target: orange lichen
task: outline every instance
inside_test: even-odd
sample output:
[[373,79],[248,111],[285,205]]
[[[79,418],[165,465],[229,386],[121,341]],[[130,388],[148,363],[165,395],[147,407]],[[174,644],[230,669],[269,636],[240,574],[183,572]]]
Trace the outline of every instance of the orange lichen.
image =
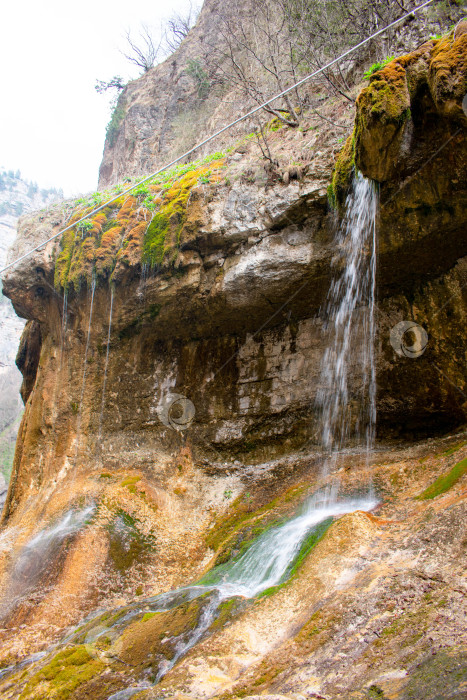
[[[91,218],[77,222],[93,211],[93,207],[83,208],[83,199],[69,220],[77,226],[61,238],[61,251],[56,261],[55,286],[64,289],[72,288],[76,293],[85,285],[89,285],[94,275],[99,280],[116,280],[126,267],[142,263],[159,264],[172,261],[179,246],[184,231],[191,237],[202,222],[202,214],[200,204],[196,196],[191,196],[196,185],[221,181],[217,171],[224,166],[224,159],[216,157],[201,164],[189,164],[177,167],[173,175],[169,174],[160,182],[138,186],[132,195],[121,196]],[[94,205],[99,204],[107,194],[95,193],[92,197]]]

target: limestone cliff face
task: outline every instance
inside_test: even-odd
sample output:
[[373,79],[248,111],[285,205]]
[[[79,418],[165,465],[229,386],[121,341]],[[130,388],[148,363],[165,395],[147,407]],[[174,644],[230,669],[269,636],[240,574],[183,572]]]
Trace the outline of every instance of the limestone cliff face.
[[[18,388],[21,383],[21,376],[15,364],[15,359],[21,335],[25,322],[16,315],[9,300],[2,296],[0,300],[0,324],[2,331],[0,339],[0,503],[3,503],[6,492],[5,478],[7,483],[11,470],[16,436],[23,407],[18,395]],[[25,181],[19,172],[7,171],[0,169],[0,268],[6,264],[8,249],[12,244],[16,236],[16,229],[19,216],[23,213],[45,207],[59,197],[60,193],[55,190],[38,189],[37,184]]]
[[[195,65],[201,71],[205,71],[204,58],[212,49],[223,45],[222,31],[226,31],[219,21],[219,14],[225,13],[225,3],[221,0],[205,0],[196,25],[179,47],[168,59],[139,78],[129,82],[122,92],[106,139],[99,177],[99,189],[117,184],[127,177],[146,175],[185,152],[210,135],[256,105],[245,97],[241,89],[237,89],[229,82],[222,81],[222,73],[229,70],[225,65],[207,94],[199,94],[199,86],[189,67]],[[384,40],[387,53],[396,55],[414,49],[426,39],[428,24],[433,32],[442,32],[459,18],[459,9],[455,6],[447,5],[442,8],[428,8],[416,15],[410,17],[399,26]],[[247,15],[255,12],[255,0],[237,0],[234,7],[235,19],[244,16],[243,28],[247,37],[251,23]],[[230,144],[231,138],[245,133],[240,125],[218,139],[216,149]],[[317,92],[326,92],[326,83],[322,84],[319,78],[309,86],[304,86],[305,94],[309,88],[315,102]],[[355,74],[361,74],[364,67],[357,62],[348,66],[351,83]],[[278,91],[276,84],[270,84],[265,90],[265,96]],[[258,70],[254,78],[259,82],[267,77]],[[198,157],[209,152],[210,145],[201,152],[197,153]],[[262,37],[256,36],[255,41],[262,41]],[[203,78],[209,82],[208,73]]]
[[[73,633],[73,647],[24,676],[19,668],[4,683],[5,697],[58,697],[65,686],[68,697],[105,698],[149,674],[148,648],[157,660],[174,658],[173,637],[196,624],[206,603],[183,602],[174,612],[153,615],[150,596],[199,578],[216,562],[226,561],[259,531],[282,519],[319,483],[315,405],[320,362],[326,342],[322,309],[332,277],[333,243],[338,214],[328,204],[328,189],[338,144],[332,127],[317,129],[311,116],[301,135],[285,128],[271,132],[271,146],[291,163],[286,175],[264,167],[248,138],[200,163],[189,165],[116,202],[26,260],[5,276],[4,291],[27,322],[19,353],[26,404],[3,521],[1,569],[4,663],[41,648],[98,605],[109,609]],[[335,523],[289,586],[251,605],[241,600],[226,611],[197,649],[167,675],[167,689],[197,697],[253,696],[258,692],[291,693],[290,687],[310,697],[363,698],[370,684],[396,698],[420,697],[422,661],[433,676],[432,634],[445,649],[458,637],[462,621],[457,613],[437,627],[445,599],[455,606],[462,596],[460,567],[464,500],[460,479],[465,472],[465,436],[427,446],[380,452],[371,468],[385,502],[378,517],[356,512]],[[449,35],[392,64],[376,75],[357,100],[356,131],[340,158],[331,192],[335,201],[353,163],[380,182],[381,205],[378,226],[378,425],[380,441],[447,432],[465,424],[466,365],[465,312],[467,244],[465,230],[467,114],[462,110],[467,35]],[[23,218],[12,258],[93,208],[90,201]],[[425,326],[431,342],[417,359],[397,356],[390,342],[390,328],[406,318]],[[368,482],[366,459],[349,454],[342,468],[343,491],[359,490]],[[394,103],[378,103],[379,83],[404,94],[404,119],[388,130]],[[454,468],[454,475],[434,505],[416,498],[437,477]],[[455,678],[457,660],[444,651],[441,661]],[[405,89],[413,65],[419,89]],[[378,150],[384,141],[391,155],[381,164]],[[337,100],[331,108],[345,118],[347,108]],[[413,641],[413,625],[422,618],[420,637]],[[155,697],[161,688],[143,690],[141,697]],[[401,615],[391,619],[390,596]],[[30,541],[42,543],[38,559]]]
[[[196,25],[176,52],[163,63],[136,80],[130,82],[120,96],[118,107],[120,117],[107,137],[99,175],[99,187],[103,188],[117,183],[125,177],[151,172],[175,155],[180,155],[206,136],[234,117],[240,106],[238,98],[233,102],[228,93],[199,97],[197,84],[190,75],[188,69],[190,62],[201,62],[205,52],[221,41],[216,13],[222,5],[222,0],[205,0]],[[251,7],[251,0],[242,0],[236,4],[238,13]]]

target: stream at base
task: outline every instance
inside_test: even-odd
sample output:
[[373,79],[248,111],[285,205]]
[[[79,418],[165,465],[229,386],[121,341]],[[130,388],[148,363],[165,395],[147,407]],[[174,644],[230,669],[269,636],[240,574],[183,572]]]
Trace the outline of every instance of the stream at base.
[[[163,613],[195,600],[202,599],[199,617],[194,628],[185,631],[172,641],[173,654],[171,659],[162,659],[148,669],[144,682],[156,685],[174,665],[203,638],[209,635],[210,628],[219,616],[222,604],[236,598],[253,599],[267,591],[286,582],[294,572],[294,566],[301,554],[312,548],[336,519],[350,512],[372,510],[378,503],[377,499],[366,496],[337,500],[332,490],[318,492],[307,500],[295,516],[268,529],[252,542],[245,552],[233,560],[215,567],[197,583],[142,600],[126,606],[116,611],[117,620],[109,624],[100,611],[89,618],[83,643],[92,644],[101,637],[118,638],[128,626],[149,613]],[[62,642],[77,643],[84,626],[80,625],[79,631],[70,633]],[[110,696],[113,700],[132,696],[117,694]],[[133,688],[135,693],[143,687]]]

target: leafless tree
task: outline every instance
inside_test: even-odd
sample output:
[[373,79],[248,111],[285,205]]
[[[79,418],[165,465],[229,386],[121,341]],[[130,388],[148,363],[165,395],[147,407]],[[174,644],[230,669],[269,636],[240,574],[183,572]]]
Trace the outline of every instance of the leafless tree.
[[[247,97],[258,104],[265,102],[265,96],[274,92],[281,92],[293,79],[296,70],[303,57],[294,52],[287,29],[287,18],[282,14],[277,13],[276,0],[256,0],[252,9],[245,13],[239,13],[236,8],[223,7],[217,10],[217,22],[220,38],[215,45],[211,45],[204,58],[209,74],[219,80],[234,86]],[[277,104],[265,106],[265,111],[289,126],[297,126],[299,122],[300,97],[298,93],[292,97],[286,94]]]
[[[333,0],[256,0],[249,9],[241,11],[235,6],[224,5],[217,8],[217,23],[220,39],[210,46],[203,58],[203,65],[212,83],[219,81],[235,86],[245,96],[258,104],[263,104],[272,94],[281,92],[308,73],[320,69],[343,52],[411,9],[416,4],[414,0],[348,0],[344,3]],[[329,91],[340,94],[352,102],[350,91],[352,79],[351,69],[368,54],[363,51],[322,72],[321,83],[327,84]],[[297,126],[305,105],[305,92],[295,89],[273,104],[265,107],[265,111],[289,126]]]
[[195,5],[190,1],[189,6],[184,13],[174,13],[167,21],[165,29],[165,42],[169,52],[173,53],[187,36],[190,30],[194,25],[199,15],[200,9],[199,5]]
[[163,46],[164,41],[163,32],[159,32],[158,38],[156,38],[156,33],[143,24],[139,32],[139,39],[133,39],[130,30],[127,30],[125,34],[127,45],[126,51],[120,51],[127,60],[141,69],[145,73],[155,66],[159,58],[164,55]]

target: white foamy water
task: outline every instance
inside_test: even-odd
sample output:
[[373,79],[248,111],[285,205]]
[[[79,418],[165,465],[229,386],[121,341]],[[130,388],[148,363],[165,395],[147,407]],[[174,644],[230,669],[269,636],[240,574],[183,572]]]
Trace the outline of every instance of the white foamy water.
[[0,617],[7,615],[18,603],[36,587],[43,573],[47,570],[65,539],[79,531],[84,526],[91,516],[95,508],[94,503],[80,510],[72,508],[53,524],[43,528],[22,547],[17,556],[9,577],[7,592],[6,596],[0,601]]
[[324,471],[327,475],[335,465],[337,454],[350,443],[368,452],[373,448],[376,416],[376,383],[374,354],[375,332],[376,228],[378,197],[374,184],[357,173],[347,199],[345,215],[337,231],[335,242],[337,257],[333,264],[337,267],[323,310],[327,321],[327,347],[322,360],[320,383],[317,400],[320,411],[319,439],[327,458],[324,464]]

